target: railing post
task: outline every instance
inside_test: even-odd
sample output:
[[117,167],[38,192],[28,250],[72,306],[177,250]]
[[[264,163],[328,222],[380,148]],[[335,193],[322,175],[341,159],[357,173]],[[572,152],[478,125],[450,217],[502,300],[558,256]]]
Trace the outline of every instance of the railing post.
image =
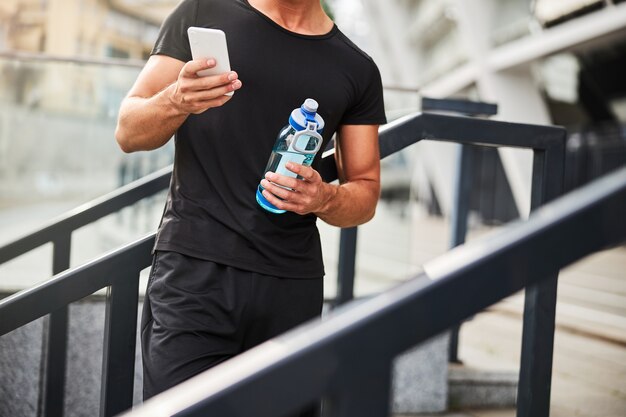
[[337,280],[337,293],[335,305],[339,305],[351,300],[354,296],[354,288],[355,266],[357,243],[357,227],[342,228],[340,234],[340,241],[338,267]]
[[103,349],[102,381],[100,403],[100,417],[108,417],[118,414],[132,407],[133,397],[137,318],[139,272],[125,271],[107,290],[106,310]]
[[[464,243],[466,238],[467,230],[467,222],[470,206],[471,189],[472,181],[473,158],[472,149],[469,145],[459,144],[457,156],[457,169],[455,177],[453,202],[450,221],[451,225],[450,248],[453,248]],[[461,326],[460,322],[451,329],[449,345],[449,355],[448,360],[452,363],[459,363],[458,352],[459,335]]]
[[[391,366],[386,362],[384,366],[368,368],[367,374],[361,375],[358,380],[353,379],[352,383],[343,384],[339,392],[335,392],[324,404],[323,417],[386,417],[390,415],[391,405]],[[354,369],[349,372],[355,372]]]
[[[517,417],[548,417],[550,413],[551,381],[553,361],[553,349],[558,278],[558,271],[538,284],[527,287],[525,295],[521,358],[517,400]],[[534,153],[531,198],[531,210],[559,196],[563,192],[564,174],[564,147],[560,147],[543,151],[535,150]],[[536,261],[541,263],[541,258]]]
[[[44,321],[42,340],[42,354],[40,374],[40,389],[38,405],[38,416],[63,416],[64,412],[65,382],[66,365],[67,359],[66,355],[68,334],[68,305],[49,314]],[[71,242],[71,231],[53,240],[53,276],[69,268],[70,264]]]
[[[457,168],[454,181],[453,200],[450,222],[451,226],[450,249],[465,243],[467,228],[467,218],[469,213],[473,163],[473,154],[470,145],[460,143],[458,147],[457,160]],[[422,110],[432,112],[450,112],[472,117],[489,117],[497,114],[498,108],[497,104],[458,99],[438,99],[426,97],[422,97]],[[458,356],[459,335],[462,321],[450,329],[450,335],[448,357],[448,361],[452,363],[460,363]]]

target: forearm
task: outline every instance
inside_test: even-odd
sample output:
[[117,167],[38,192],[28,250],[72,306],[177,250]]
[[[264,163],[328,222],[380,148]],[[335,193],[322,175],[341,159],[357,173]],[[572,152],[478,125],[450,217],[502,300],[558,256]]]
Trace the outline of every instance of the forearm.
[[115,136],[121,149],[126,152],[132,152],[140,150],[152,150],[164,145],[168,141],[190,114],[200,114],[208,109],[224,105],[231,97],[233,92],[242,86],[236,72],[232,71],[217,75],[205,76],[197,76],[198,72],[215,67],[216,63],[214,59],[190,61],[186,63],[176,59],[162,55],[152,55],[121,105]]
[[115,137],[121,149],[125,152],[156,149],[164,145],[186,119],[189,113],[182,112],[173,105],[166,94],[171,86],[153,96],[148,98],[133,96],[125,98],[121,105]]
[[362,180],[355,180],[339,185],[325,183],[323,193],[325,202],[320,210],[315,212],[317,216],[328,224],[339,227],[352,227],[365,223],[373,218],[378,200],[380,189],[378,181],[364,179]]

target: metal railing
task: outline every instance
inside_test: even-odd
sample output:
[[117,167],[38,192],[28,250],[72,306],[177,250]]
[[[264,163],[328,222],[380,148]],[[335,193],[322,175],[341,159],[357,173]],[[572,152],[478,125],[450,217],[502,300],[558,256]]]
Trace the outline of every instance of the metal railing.
[[[152,235],[81,267],[57,275],[49,281],[0,301],[0,335],[50,313],[48,356],[58,358],[49,362],[41,395],[45,398],[44,415],[62,415],[65,361],[64,352],[67,336],[67,305],[108,286],[101,410],[101,415],[112,415],[132,406],[132,368],[135,340],[128,335],[136,333],[137,285],[139,272],[150,265],[150,251],[154,239]],[[380,153],[383,158],[423,139],[449,141],[467,144],[529,148],[534,151],[532,202],[534,208],[562,193],[565,130],[558,128],[422,113],[404,117],[380,128]],[[524,320],[523,351],[519,401],[529,406],[529,416],[541,415],[549,399],[557,271],[549,279],[528,289]],[[90,213],[74,217],[70,212],[67,217],[0,249],[0,263],[48,241],[55,243],[55,274],[69,265],[69,253],[72,231],[105,212],[109,213],[128,205],[128,201],[150,195],[166,187],[170,175],[168,168],[145,180],[146,186],[131,185],[98,203],[77,211]],[[354,256],[356,252],[356,229],[344,229],[342,233],[338,280],[338,301],[343,302],[352,299],[354,276]],[[331,149],[322,160],[320,172],[327,182],[338,178]],[[122,346],[115,340],[123,340]]]
[[[455,142],[465,145],[498,146],[533,149],[533,170],[531,184],[531,211],[563,193],[564,175],[564,159],[566,132],[563,128],[513,123],[473,118],[424,113],[415,116],[407,116],[387,125],[390,134],[380,144],[381,159],[422,139]],[[552,277],[526,288],[523,327],[521,369],[518,387],[518,407],[525,410],[518,416],[532,417],[548,415],[550,394],[556,297],[558,274],[556,270]],[[352,298],[354,280],[352,263],[345,261],[346,267],[338,283],[338,292],[344,301]],[[356,253],[356,230],[342,229],[340,249],[349,254]],[[320,170],[325,178],[335,176],[334,165],[330,164]]]
[[[528,222],[519,221],[507,226],[500,233],[462,245],[426,264],[425,272],[398,286],[366,301],[348,304],[322,321],[317,320],[263,344],[182,384],[150,400],[127,417],[184,416],[241,416],[274,417],[292,413],[316,400],[325,398],[324,417],[387,416],[390,411],[390,385],[392,360],[399,354],[447,329],[455,323],[474,314],[523,288],[551,280],[558,270],[591,253],[626,241],[626,167],[533,212]],[[518,416],[548,416],[550,410],[534,407],[535,400],[521,391],[518,400]],[[538,357],[537,361],[547,361],[547,357]],[[529,329],[525,325],[525,338]]]
[[[70,265],[72,235],[76,230],[155,194],[167,188],[171,175],[171,165],[156,172],[79,207],[53,220],[36,231],[26,235],[0,247],[0,265],[48,243],[52,243],[52,274],[56,275],[68,269]],[[45,314],[49,314],[44,324],[42,365],[40,375],[39,415],[63,416],[66,358],[68,331],[68,306],[64,305],[57,308],[48,310]],[[92,293],[85,293],[84,297]]]

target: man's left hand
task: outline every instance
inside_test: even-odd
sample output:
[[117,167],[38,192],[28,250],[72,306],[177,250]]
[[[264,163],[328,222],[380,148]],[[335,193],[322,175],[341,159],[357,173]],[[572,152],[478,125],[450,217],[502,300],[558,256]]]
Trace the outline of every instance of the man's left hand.
[[322,211],[332,197],[335,191],[333,186],[323,181],[319,173],[313,168],[290,162],[286,164],[286,168],[295,173],[302,178],[292,178],[272,172],[267,172],[261,184],[264,189],[263,194],[266,199],[276,207],[280,209],[294,212],[302,215],[312,213],[316,213]]

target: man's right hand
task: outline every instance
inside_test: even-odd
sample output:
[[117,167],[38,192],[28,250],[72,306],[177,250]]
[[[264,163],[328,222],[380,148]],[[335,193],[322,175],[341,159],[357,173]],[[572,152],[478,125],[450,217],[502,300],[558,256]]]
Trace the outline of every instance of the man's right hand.
[[180,112],[198,114],[203,112],[210,108],[222,106],[233,96],[227,94],[241,88],[242,84],[236,72],[232,71],[223,74],[208,76],[198,76],[197,72],[214,67],[217,64],[213,58],[208,60],[193,60],[186,63],[182,68],[175,83],[170,87],[168,96],[170,101]]
[[241,83],[236,72],[230,72],[218,75],[202,77],[197,75],[197,72],[215,66],[214,60],[198,60],[185,62],[163,55],[152,55],[149,59],[126,97],[121,104],[115,136],[120,147],[125,152],[155,149],[165,144],[190,114],[197,114],[212,108],[222,106],[232,98],[227,94],[241,88]]

